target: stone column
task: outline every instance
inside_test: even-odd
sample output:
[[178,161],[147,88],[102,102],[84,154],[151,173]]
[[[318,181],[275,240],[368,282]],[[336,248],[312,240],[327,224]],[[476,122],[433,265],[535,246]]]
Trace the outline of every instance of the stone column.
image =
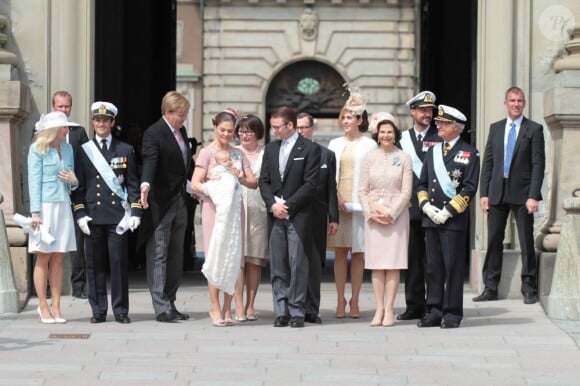
[[[2,282],[8,279],[13,286],[15,281],[19,303],[24,304],[29,294],[29,257],[26,246],[26,236],[21,229],[14,224],[12,220],[13,214],[23,210],[22,192],[23,180],[22,169],[22,148],[20,131],[22,121],[29,115],[31,95],[30,88],[18,80],[18,72],[16,68],[19,59],[14,53],[9,51],[5,48],[10,36],[9,29],[9,20],[4,14],[0,14],[0,190],[3,194],[3,209],[6,219],[2,218],[2,223],[0,227],[1,236],[6,235],[6,246],[2,241],[0,244],[2,259],[7,258],[11,260],[9,266],[2,262]],[[11,280],[4,276],[8,274],[6,267],[10,267]],[[5,253],[4,247],[9,248]]]
[[565,46],[568,55],[555,62],[554,69],[556,73],[555,87],[544,92],[544,114],[551,137],[551,151],[552,159],[546,161],[549,169],[546,177],[551,179],[551,188],[548,194],[545,220],[540,228],[540,234],[536,240],[538,249],[546,251],[556,251],[560,240],[560,234],[564,217],[563,200],[571,196],[573,190],[578,188],[580,156],[577,146],[580,141],[580,110],[578,110],[577,102],[580,98],[580,24],[575,24],[570,33],[571,39]]
[[[18,312],[18,298],[15,286],[9,245],[3,211],[0,208],[0,314],[9,313],[14,313]],[[3,201],[3,197],[0,193],[0,205]]]
[[[556,319],[580,320],[580,281],[577,276],[580,270],[580,197],[569,197],[564,200],[563,208],[567,212],[562,226],[552,283],[551,293],[548,297],[548,305],[547,312],[550,317]],[[576,189],[577,193],[580,189]]]

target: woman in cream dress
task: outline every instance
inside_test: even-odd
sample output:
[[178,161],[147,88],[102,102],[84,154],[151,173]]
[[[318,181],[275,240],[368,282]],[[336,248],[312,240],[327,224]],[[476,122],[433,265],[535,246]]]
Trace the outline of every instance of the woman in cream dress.
[[350,250],[351,256],[351,294],[349,315],[352,319],[360,317],[359,296],[363,278],[364,268],[364,219],[359,201],[358,188],[360,180],[360,172],[363,160],[366,155],[377,147],[376,142],[362,134],[368,130],[369,123],[364,98],[359,94],[351,91],[351,95],[339,115],[338,122],[343,127],[345,135],[330,141],[328,148],[335,152],[337,163],[337,186],[340,217],[340,224],[336,234],[328,237],[328,248],[335,251],[334,272],[337,296],[336,318],[342,318],[346,317],[346,303],[345,292],[348,265],[347,257]]
[[[244,260],[244,267],[237,282],[234,297],[236,312],[235,321],[253,321],[257,319],[254,303],[261,278],[261,270],[268,263],[267,220],[267,211],[259,189],[248,189],[244,187],[242,191],[245,214],[245,222],[244,227],[245,235],[243,256]],[[257,141],[262,140],[265,130],[262,122],[255,114],[241,117],[236,127],[235,134],[240,140],[240,144],[237,148],[243,152],[249,161],[253,173],[256,179],[259,177],[263,158],[263,146]],[[246,305],[243,301],[244,287],[246,288]]]
[[408,259],[409,219],[409,210],[413,179],[411,157],[394,145],[402,136],[393,119],[378,122],[377,134],[372,135],[377,139],[381,147],[368,154],[364,161],[361,172],[360,199],[365,219],[365,269],[372,269],[372,281],[376,304],[376,311],[370,326],[392,326],[394,322],[393,306],[399,282],[399,269],[407,269]]

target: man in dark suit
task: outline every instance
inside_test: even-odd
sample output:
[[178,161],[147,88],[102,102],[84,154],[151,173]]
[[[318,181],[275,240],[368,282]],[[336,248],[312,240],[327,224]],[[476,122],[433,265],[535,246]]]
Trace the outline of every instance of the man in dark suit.
[[265,149],[259,182],[260,192],[269,213],[269,243],[271,278],[274,306],[274,310],[276,314],[275,327],[304,327],[305,305],[308,282],[308,256],[312,255],[313,244],[311,223],[313,216],[313,208],[320,167],[320,152],[317,145],[299,135],[296,130],[297,123],[296,110],[286,107],[282,107],[271,113],[270,124],[277,140],[268,144]]
[[425,158],[417,189],[419,206],[424,214],[423,222],[426,238],[426,276],[427,286],[426,313],[418,323],[418,327],[458,328],[463,316],[463,289],[465,270],[468,217],[468,207],[477,190],[479,175],[479,153],[476,149],[461,139],[460,135],[466,123],[466,116],[455,108],[439,104],[438,114],[435,118],[439,137],[444,141],[430,148]]
[[187,222],[187,214],[185,202],[187,175],[192,159],[191,151],[187,145],[187,134],[184,126],[190,106],[189,101],[177,91],[170,91],[162,98],[162,117],[144,132],[142,147],[142,155],[143,161],[141,185],[141,201],[144,209],[150,208],[153,227],[153,234],[148,239],[146,248],[147,262],[147,279],[157,322],[171,322],[188,319],[189,315],[179,312],[175,305],[177,291],[181,282],[183,266],[184,239]]
[[[312,249],[313,253],[309,257],[309,267],[307,295],[305,305],[305,321],[309,323],[322,323],[319,313],[320,303],[321,269],[326,265],[326,256],[327,234],[333,235],[337,233],[339,217],[336,178],[336,158],[334,152],[323,146],[318,145],[321,156],[321,161],[316,196],[313,209],[314,215],[312,222],[312,227],[314,247]],[[297,118],[297,132],[307,139],[313,141],[314,125],[314,118],[309,113],[298,113]]]
[[411,156],[413,167],[413,193],[411,197],[409,242],[408,247],[408,267],[405,273],[405,293],[406,307],[405,311],[397,316],[397,320],[403,320],[422,319],[425,309],[425,233],[422,224],[422,213],[418,205],[417,194],[417,187],[426,154],[431,147],[441,142],[436,129],[431,123],[436,99],[435,94],[430,91],[422,91],[406,102],[413,120],[413,127],[406,131],[402,132],[401,140],[397,144],[400,148]]
[[506,91],[504,103],[507,109],[508,117],[491,125],[485,151],[481,174],[481,184],[480,205],[483,212],[488,214],[488,247],[483,268],[483,281],[485,288],[481,294],[472,300],[476,302],[481,301],[498,300],[497,290],[501,275],[505,229],[509,212],[513,213],[516,221],[522,258],[521,291],[525,305],[537,302],[537,261],[534,245],[533,228],[534,214],[538,209],[538,203],[542,198],[541,194],[545,165],[543,126],[522,116],[526,104],[524,92],[519,87],[511,87]]
[[[84,234],[75,223],[75,233],[77,245],[77,251],[70,252],[71,260],[71,284],[73,297],[81,299],[87,299],[86,284],[86,265],[84,249]],[[81,151],[81,145],[89,141],[89,139],[83,126],[70,126],[66,141],[72,146],[74,156]],[[69,118],[72,107],[72,95],[67,91],[56,91],[52,97],[52,111],[61,111]]]
[[110,266],[111,286],[111,304],[116,321],[125,324],[130,323],[129,312],[128,277],[128,236],[125,232],[129,229],[133,231],[140,225],[141,206],[139,202],[139,180],[133,147],[115,138],[111,134],[118,108],[108,102],[96,102],[91,105],[92,121],[95,131],[94,140],[85,143],[76,155],[75,170],[80,185],[73,193],[74,212],[79,227],[85,235],[85,243],[89,297],[88,298],[92,311],[91,323],[105,323],[108,308],[107,291],[107,258]]

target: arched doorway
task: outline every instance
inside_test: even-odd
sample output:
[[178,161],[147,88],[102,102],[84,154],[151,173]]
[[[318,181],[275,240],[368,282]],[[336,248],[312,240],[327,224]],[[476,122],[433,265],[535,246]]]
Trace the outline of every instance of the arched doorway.
[[[295,62],[285,67],[273,78],[268,90],[266,98],[266,124],[269,129],[269,117],[271,112],[277,108],[283,106],[293,107],[299,112],[306,112],[311,114],[315,119],[317,127],[315,137],[319,142],[326,144],[330,138],[337,136],[336,118],[347,97],[344,87],[345,80],[334,68],[321,62],[313,60]],[[270,140],[270,133],[267,129],[266,142]]]

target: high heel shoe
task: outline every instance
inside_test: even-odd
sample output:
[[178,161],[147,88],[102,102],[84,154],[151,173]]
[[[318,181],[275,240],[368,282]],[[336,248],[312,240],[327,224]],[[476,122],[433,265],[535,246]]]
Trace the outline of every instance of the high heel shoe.
[[[63,324],[67,322],[67,320],[61,317],[54,317],[55,313],[52,309],[52,305],[51,304],[51,308],[50,312],[52,316],[55,321],[55,323],[59,324]],[[59,313],[60,315],[60,312]]]
[[382,326],[385,327],[390,327],[394,326],[395,322],[394,314],[392,310],[390,311],[386,311],[382,322]]
[[336,313],[335,314],[336,318],[337,318],[341,319],[346,317],[346,299],[342,299],[344,300],[338,302],[336,309]]
[[381,312],[377,311],[376,311],[375,315],[372,320],[370,326],[372,327],[376,327],[381,326],[384,315],[384,311]]
[[350,318],[357,319],[361,317],[360,310],[358,304],[359,303],[354,303],[351,298],[351,300],[349,302],[350,311],[349,316]]
[[54,324],[56,323],[55,319],[51,317],[49,318],[43,318],[40,306],[37,307],[37,312],[40,318],[41,323],[48,324]]

